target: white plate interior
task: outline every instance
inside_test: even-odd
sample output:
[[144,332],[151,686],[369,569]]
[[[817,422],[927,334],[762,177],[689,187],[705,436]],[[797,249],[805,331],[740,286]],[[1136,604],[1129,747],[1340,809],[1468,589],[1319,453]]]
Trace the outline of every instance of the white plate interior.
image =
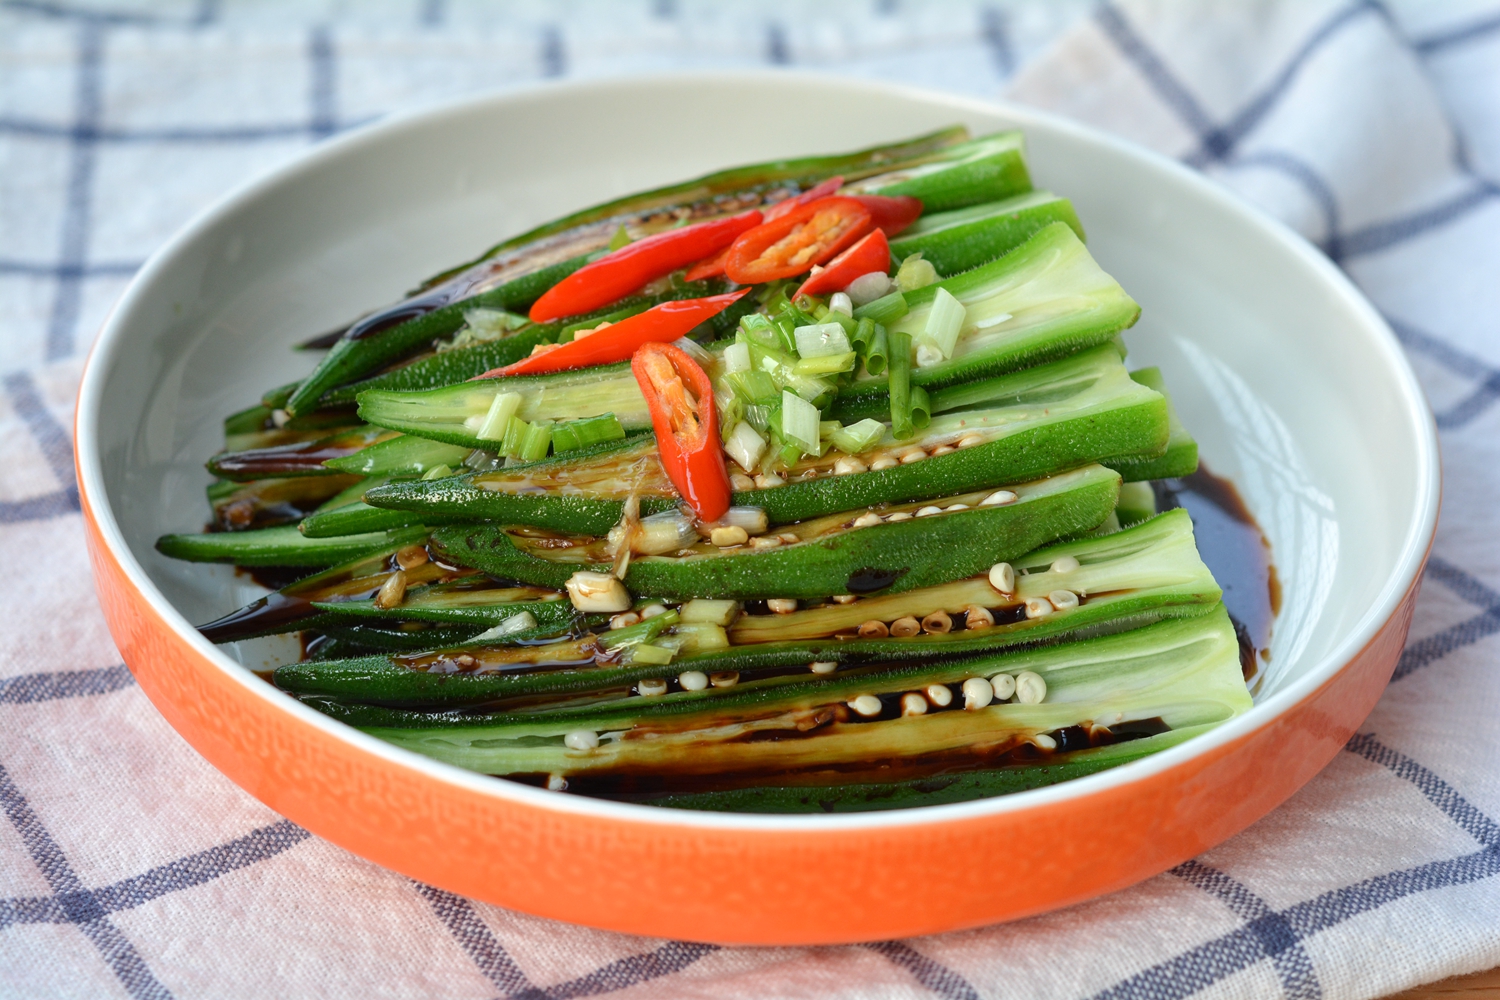
[[[1127,336],[1132,366],[1160,364],[1184,420],[1215,471],[1233,478],[1269,537],[1286,596],[1257,698],[1263,701],[1322,677],[1387,615],[1413,574],[1436,504],[1435,446],[1425,405],[1395,342],[1365,302],[1317,252],[1180,168],[1080,128],[1025,111],[856,82],[786,75],[661,78],[563,87],[464,104],[372,130],[331,145],[213,210],[152,261],[107,327],[93,424],[102,484],[124,540],[150,580],[189,624],[210,620],[264,592],[229,569],[177,563],[154,552],[162,533],[197,530],[206,520],[204,460],[221,445],[221,418],[254,402],[263,390],[306,374],[314,359],[289,347],[398,296],[418,280],[546,219],[604,199],[745,162],[858,148],[961,122],[978,134],[1019,125],[1026,130],[1035,183],[1073,199],[1096,257],[1144,307],[1143,319]],[[247,666],[259,667],[296,652],[290,643],[271,641],[240,650]],[[804,125],[785,108],[819,107]]]

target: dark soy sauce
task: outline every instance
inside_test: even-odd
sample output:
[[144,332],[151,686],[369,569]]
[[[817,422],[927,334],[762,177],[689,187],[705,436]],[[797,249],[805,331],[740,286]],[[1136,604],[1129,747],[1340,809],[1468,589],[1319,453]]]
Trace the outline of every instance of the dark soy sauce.
[[1223,590],[1223,599],[1240,642],[1242,667],[1247,684],[1258,671],[1258,659],[1269,660],[1269,642],[1275,615],[1279,611],[1281,592],[1268,541],[1231,480],[1215,475],[1202,463],[1197,471],[1188,477],[1153,482],[1159,513],[1179,506],[1187,510],[1192,520],[1199,553]]

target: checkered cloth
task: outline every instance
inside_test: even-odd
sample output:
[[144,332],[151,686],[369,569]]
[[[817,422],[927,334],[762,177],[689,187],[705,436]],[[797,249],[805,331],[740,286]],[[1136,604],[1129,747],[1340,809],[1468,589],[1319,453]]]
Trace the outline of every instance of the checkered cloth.
[[[635,996],[1048,997],[1371,997],[1500,961],[1500,592],[1495,514],[1500,472],[1500,10],[1495,1],[1123,3],[856,2],[457,4],[164,3],[155,7],[73,7],[41,0],[0,0],[0,589],[10,625],[0,635],[0,995],[20,997],[581,997],[620,992]],[[207,766],[161,720],[119,663],[91,594],[66,433],[82,355],[109,305],[150,250],[216,195],[326,136],[401,105],[547,77],[787,63],[1022,100],[1082,118],[1184,160],[1289,222],[1347,269],[1399,331],[1438,414],[1446,460],[1444,517],[1411,638],[1388,694],[1346,752],[1289,803],[1231,842],[1138,887],[1062,912],[987,930],[859,947],[745,950],[637,939],[561,925],[471,902],[370,865],[280,819]]]

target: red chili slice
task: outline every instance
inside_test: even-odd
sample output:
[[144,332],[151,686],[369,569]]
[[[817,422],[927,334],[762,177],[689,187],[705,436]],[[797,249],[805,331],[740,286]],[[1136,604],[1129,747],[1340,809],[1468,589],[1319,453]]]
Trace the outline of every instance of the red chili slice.
[[604,330],[575,337],[573,341],[530,356],[508,366],[489,371],[476,378],[537,374],[618,362],[631,358],[643,344],[678,340],[699,324],[721,312],[750,290],[743,289],[732,293],[696,299],[669,301],[608,326]]
[[828,197],[807,203],[771,222],[755,227],[736,238],[726,259],[725,272],[730,279],[744,285],[757,284],[805,273],[814,265],[825,263],[872,228],[871,214],[865,206],[852,198]]
[[879,227],[868,234],[833,260],[827,267],[806,280],[796,292],[796,296],[825,294],[842,290],[857,278],[865,274],[876,271],[885,272],[889,270],[891,258],[888,241],[884,232]]
[[670,344],[648,343],[638,349],[632,359],[632,369],[649,409],[663,467],[679,493],[703,521],[716,521],[726,513],[731,503],[731,487],[720,441],[712,385],[706,373],[688,354]]
[[812,188],[798,195],[790,197],[772,205],[764,210],[764,222],[770,222],[807,203],[836,194],[843,185],[843,176],[834,176],[818,184]]
[[731,217],[713,220],[645,237],[577,270],[544,293],[530,308],[529,318],[539,323],[588,312],[615,301],[650,282],[719,252],[741,234],[761,224],[763,216],[757,209]]
[[708,258],[693,265],[685,274],[685,280],[689,282],[699,281],[724,274],[724,267],[730,248],[726,247],[713,257]]
[[916,221],[922,215],[923,205],[919,199],[909,196],[854,195],[850,197],[864,205],[871,213],[874,225],[883,231],[887,237],[893,237]]

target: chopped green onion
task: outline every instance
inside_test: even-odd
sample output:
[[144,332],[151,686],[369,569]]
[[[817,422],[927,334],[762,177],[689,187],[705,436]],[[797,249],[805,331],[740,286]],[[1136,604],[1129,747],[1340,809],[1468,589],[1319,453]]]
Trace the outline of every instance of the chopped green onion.
[[876,323],[867,317],[856,322],[855,331],[850,338],[853,347],[862,359],[867,356],[869,348],[874,339]]
[[695,598],[683,604],[679,610],[680,621],[684,623],[708,623],[726,627],[732,622],[737,615],[740,607],[738,601],[730,600]]
[[679,652],[690,653],[729,648],[731,644],[723,626],[709,622],[679,624],[676,628],[673,637],[679,641]]
[[781,336],[767,315],[752,313],[741,318],[737,338],[738,342],[745,342],[769,349],[778,349],[781,345]]
[[895,281],[900,291],[909,292],[936,283],[939,277],[934,266],[923,258],[921,252],[916,252],[904,259],[895,277]]
[[630,652],[629,662],[633,664],[656,665],[665,665],[670,663],[674,657],[675,651],[664,646],[644,643],[633,646]]
[[474,637],[468,642],[473,643],[490,642],[518,632],[536,628],[538,624],[536,617],[531,611],[522,611],[509,617],[494,627]]
[[729,345],[724,352],[724,365],[726,373],[748,372],[751,368],[750,345],[736,342]]
[[632,242],[624,225],[622,223],[611,238],[608,248],[610,252],[617,251]]
[[878,444],[885,434],[886,426],[881,422],[868,417],[856,423],[840,428],[831,435],[831,439],[836,447],[849,454],[856,454],[866,451]]
[[557,423],[552,428],[552,445],[555,452],[560,453],[611,441],[623,440],[626,434],[615,413],[609,412],[598,416]]
[[910,392],[911,419],[913,428],[918,431],[925,429],[930,424],[932,409],[928,393],[923,386],[912,386]]
[[519,393],[497,393],[493,399],[485,416],[476,433],[476,437],[480,440],[500,441],[504,439],[511,420],[521,405],[522,398]]
[[747,472],[754,469],[765,452],[767,444],[765,437],[748,421],[741,420],[734,427],[724,445],[725,452]]
[[521,451],[531,427],[529,423],[517,417],[513,417],[507,427],[505,435],[499,447],[499,453],[509,458],[519,459]]
[[858,356],[853,350],[842,354],[805,358],[796,362],[791,369],[798,375],[818,376],[853,371],[858,362]]
[[531,424],[520,446],[517,458],[527,462],[538,461],[546,457],[551,443],[553,428],[553,421],[540,419]]
[[897,440],[905,440],[914,435],[910,379],[910,335],[902,332],[891,331],[888,335],[890,349],[889,364],[889,392],[892,432]]
[[788,444],[796,446],[805,454],[819,454],[821,450],[819,429],[820,415],[819,409],[792,391],[784,390],[782,394],[782,416],[781,425],[782,437]]
[[451,467],[445,464],[439,464],[426,471],[421,478],[424,481],[434,480],[447,477],[453,475]]
[[845,354],[851,350],[849,339],[842,326],[837,323],[824,323],[819,325],[797,327],[794,331],[798,354],[803,360]]
[[651,641],[666,628],[677,623],[679,619],[678,611],[669,610],[663,613],[630,626],[601,633],[598,638],[599,645],[607,650]]
[[749,403],[765,406],[773,404],[779,397],[779,389],[771,375],[764,371],[752,370],[733,373],[727,377],[727,382],[734,390],[737,396],[744,396]]
[[919,367],[924,367],[939,363],[951,357],[966,317],[965,307],[947,289],[939,287],[932,302],[927,320],[922,333],[918,336],[916,360]]
[[869,374],[877,376],[885,372],[888,366],[889,358],[889,343],[886,328],[880,324],[876,324],[874,334],[865,356],[865,365]]
[[857,308],[855,312],[855,319],[869,318],[877,323],[888,327],[906,315],[909,309],[904,296],[897,290]]

